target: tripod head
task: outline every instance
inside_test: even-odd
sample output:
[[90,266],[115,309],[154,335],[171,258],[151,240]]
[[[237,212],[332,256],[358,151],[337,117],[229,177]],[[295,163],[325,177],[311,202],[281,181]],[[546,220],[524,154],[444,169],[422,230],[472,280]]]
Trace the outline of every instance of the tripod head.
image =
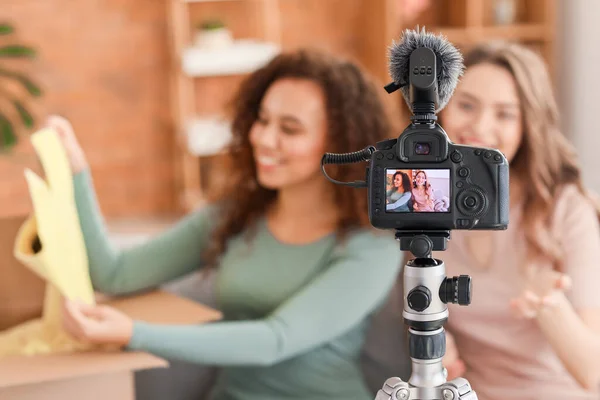
[[450,237],[450,231],[408,231],[396,230],[396,238],[400,243],[400,251],[410,251],[415,257],[407,262],[404,273],[404,287],[405,299],[403,316],[406,324],[413,328],[424,330],[432,330],[440,328],[447,321],[448,315],[447,304],[452,303],[462,305],[469,305],[471,301],[472,285],[471,278],[466,275],[455,277],[445,277],[445,267],[443,261],[432,257],[432,251],[445,251]]

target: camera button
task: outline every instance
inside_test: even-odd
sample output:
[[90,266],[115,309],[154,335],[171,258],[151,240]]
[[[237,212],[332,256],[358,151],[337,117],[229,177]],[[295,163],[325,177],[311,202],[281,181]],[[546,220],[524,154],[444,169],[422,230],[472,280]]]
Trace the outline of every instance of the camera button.
[[387,153],[387,158],[388,160],[392,160],[394,158],[394,154],[393,153],[389,153],[388,155]]
[[494,157],[494,160],[498,162],[502,161],[502,156],[500,154],[496,154]]
[[423,286],[418,286],[410,291],[407,297],[407,301],[410,308],[418,312],[422,312],[429,307],[431,303],[432,295],[430,291],[427,287]]
[[477,201],[474,197],[470,196],[469,196],[464,199],[464,205],[468,208],[472,209],[473,208],[477,205]]
[[464,182],[460,181],[459,180],[456,184],[456,187],[461,188],[464,186]]
[[380,198],[376,198],[374,201],[375,204],[377,205],[381,204],[381,200]]
[[484,157],[486,158],[490,158],[492,156],[492,152],[491,151],[487,151],[484,153]]
[[476,149],[474,152],[474,153],[476,156],[480,156],[482,154],[482,150],[480,149]]
[[379,161],[380,160],[384,158],[384,155],[382,153],[378,153],[376,157]]
[[464,178],[468,177],[470,173],[469,169],[465,167],[461,167],[458,171],[458,175],[463,178]]
[[457,220],[457,224],[460,228],[461,227],[465,228],[470,226],[471,222],[469,219],[459,219]]
[[451,157],[450,157],[453,162],[457,163],[461,161],[462,161],[463,157],[461,153],[460,152],[455,150],[455,151],[452,152]]
[[376,208],[375,211],[376,214],[380,213],[381,210],[378,208]]

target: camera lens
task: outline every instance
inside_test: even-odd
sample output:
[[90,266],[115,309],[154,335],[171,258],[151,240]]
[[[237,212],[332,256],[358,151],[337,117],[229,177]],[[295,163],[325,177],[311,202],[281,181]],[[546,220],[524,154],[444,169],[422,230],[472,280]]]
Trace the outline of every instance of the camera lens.
[[415,154],[420,155],[428,155],[430,152],[430,144],[428,143],[416,143],[415,146]]

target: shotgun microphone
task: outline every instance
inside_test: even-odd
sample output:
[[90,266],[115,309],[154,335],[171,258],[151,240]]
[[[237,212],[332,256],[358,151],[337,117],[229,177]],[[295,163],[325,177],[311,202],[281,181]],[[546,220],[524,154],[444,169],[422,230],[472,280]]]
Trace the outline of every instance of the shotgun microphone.
[[422,29],[417,28],[416,30],[405,30],[400,40],[392,43],[388,50],[389,58],[389,73],[394,81],[385,87],[389,94],[399,88],[410,109],[414,112],[413,107],[414,103],[419,101],[419,92],[431,92],[429,97],[433,100],[436,113],[445,107],[452,95],[460,77],[464,73],[463,57],[456,47],[454,46],[442,36],[433,34]]

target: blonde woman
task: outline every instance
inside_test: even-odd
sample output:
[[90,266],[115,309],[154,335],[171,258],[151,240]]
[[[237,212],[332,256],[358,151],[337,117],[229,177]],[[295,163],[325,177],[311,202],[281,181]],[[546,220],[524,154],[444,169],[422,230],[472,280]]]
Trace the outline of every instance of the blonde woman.
[[454,337],[458,353],[445,360],[450,368],[468,379],[482,400],[509,399],[515,400],[536,399],[554,400],[598,399],[600,382],[600,265],[596,257],[600,251],[600,235],[597,204],[589,197],[583,184],[576,154],[559,129],[558,113],[546,67],[538,55],[520,45],[496,43],[479,46],[465,56],[466,71],[451,101],[441,115],[441,123],[453,142],[501,149],[510,162],[510,223],[507,231],[454,231],[448,251],[440,255],[446,263],[448,275],[467,274],[472,276],[477,297],[469,307],[451,307],[448,328]]
[[422,170],[418,170],[414,176],[412,193],[414,201],[413,207],[414,211],[421,212],[434,212],[434,196],[432,187],[428,180],[426,172]]

